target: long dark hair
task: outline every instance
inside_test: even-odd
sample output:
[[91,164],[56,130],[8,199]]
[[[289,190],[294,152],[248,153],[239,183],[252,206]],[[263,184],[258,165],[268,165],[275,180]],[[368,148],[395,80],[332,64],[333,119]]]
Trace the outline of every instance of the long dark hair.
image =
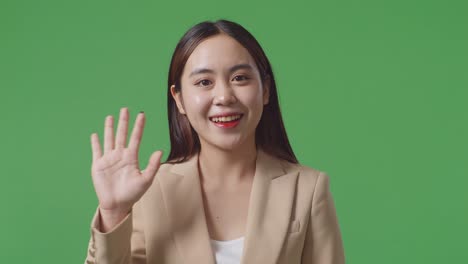
[[199,151],[201,147],[198,135],[191,125],[186,115],[180,114],[178,110],[175,102],[171,94],[170,87],[174,85],[177,92],[181,92],[181,77],[185,65],[189,57],[193,51],[202,41],[211,36],[224,33],[235,39],[244,47],[245,47],[253,58],[259,70],[263,85],[268,78],[269,80],[269,103],[265,105],[262,116],[256,129],[256,133],[255,137],[256,145],[269,154],[293,163],[298,163],[291,147],[285,130],[279,105],[275,80],[270,63],[259,43],[247,30],[240,25],[234,22],[226,20],[218,20],[214,22],[205,21],[195,25],[186,32],[178,43],[172,56],[169,72],[167,97],[168,107],[168,115],[171,149],[168,157],[166,163],[177,163],[185,161],[191,157]]

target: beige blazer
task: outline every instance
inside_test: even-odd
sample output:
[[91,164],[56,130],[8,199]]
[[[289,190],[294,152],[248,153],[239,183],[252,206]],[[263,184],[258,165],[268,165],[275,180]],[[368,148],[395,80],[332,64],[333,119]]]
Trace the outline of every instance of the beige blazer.
[[[255,175],[253,181],[250,199],[242,259],[241,264],[256,263],[260,264],[279,263],[292,264],[296,263],[337,264],[344,263],[344,251],[332,196],[329,190],[329,178],[327,174],[312,168],[280,160],[260,150],[257,155]],[[114,229],[107,233],[99,232],[99,210],[97,209],[91,224],[91,234],[85,263],[92,264],[131,264],[182,264],[215,264],[215,258],[212,250],[204,212],[196,155],[188,161],[178,164],[163,164],[159,169],[153,184],[135,205],[130,213]]]

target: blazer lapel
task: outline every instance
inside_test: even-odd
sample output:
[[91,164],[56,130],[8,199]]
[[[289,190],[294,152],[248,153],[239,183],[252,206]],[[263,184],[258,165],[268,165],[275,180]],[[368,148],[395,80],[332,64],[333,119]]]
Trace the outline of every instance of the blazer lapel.
[[298,171],[287,171],[281,166],[282,162],[278,159],[271,156],[259,149],[257,156],[256,169],[252,187],[249,205],[246,231],[246,235],[244,239],[244,248],[241,263],[245,264],[250,263],[276,263],[282,248],[283,243],[288,231],[296,187]]
[[165,175],[160,181],[169,219],[172,223],[172,228],[176,245],[184,259],[184,263],[198,263],[215,264],[214,256],[211,247],[204,210],[198,168],[198,155],[194,155],[189,161],[173,165],[170,171],[170,175]]
[[[291,213],[293,204],[298,172],[297,170],[289,172],[283,169],[281,160],[273,157],[258,149],[257,153],[256,168],[251,190],[243,252],[241,263],[275,263],[278,258],[289,227]],[[184,262],[193,263],[216,264],[210,241],[203,204],[199,175],[198,154],[186,162],[173,165],[170,171],[170,175],[166,175],[160,179],[161,188],[169,219],[172,223],[176,245],[184,258]]]

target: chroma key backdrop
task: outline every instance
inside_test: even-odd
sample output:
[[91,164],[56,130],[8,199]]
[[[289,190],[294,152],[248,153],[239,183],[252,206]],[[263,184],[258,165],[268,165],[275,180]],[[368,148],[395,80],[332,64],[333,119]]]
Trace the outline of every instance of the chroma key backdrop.
[[179,39],[190,26],[205,20],[228,19],[239,23],[253,33],[267,53],[276,76],[281,107],[289,138],[300,163],[328,173],[342,233],[347,263],[364,264],[422,263],[426,264],[465,263],[468,255],[468,1],[400,0],[385,1],[365,0],[299,1],[217,1],[95,0],[65,1],[1,0],[0,5],[0,133],[1,139],[0,216],[0,263],[84,263],[90,234],[91,218],[98,204],[91,179],[91,152],[90,135],[96,131],[102,141],[105,116],[111,114],[116,117],[121,107],[129,107],[132,128],[137,112],[145,111],[147,118],[140,154],[141,167],[146,167],[150,153],[161,148],[166,159],[169,150],[169,140],[166,104],[167,75],[171,55]]

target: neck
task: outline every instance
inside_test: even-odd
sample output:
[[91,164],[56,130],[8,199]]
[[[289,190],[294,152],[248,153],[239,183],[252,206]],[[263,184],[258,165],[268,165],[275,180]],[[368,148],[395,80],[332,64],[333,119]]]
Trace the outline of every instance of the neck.
[[206,144],[201,148],[199,159],[200,177],[203,183],[219,187],[232,187],[252,180],[255,172],[256,159],[257,155],[257,151],[255,143],[232,150],[225,150]]

